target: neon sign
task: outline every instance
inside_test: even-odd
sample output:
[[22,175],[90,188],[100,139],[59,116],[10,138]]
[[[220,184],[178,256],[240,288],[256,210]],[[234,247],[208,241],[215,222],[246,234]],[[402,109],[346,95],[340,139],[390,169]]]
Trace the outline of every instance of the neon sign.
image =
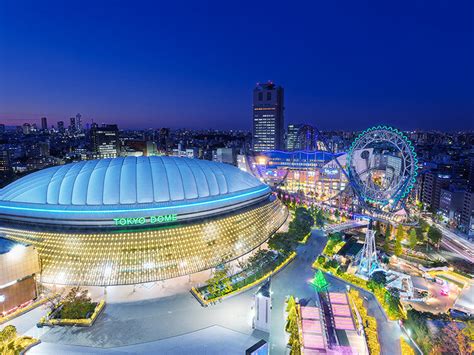
[[172,222],[177,221],[177,214],[170,214],[166,215],[149,216],[141,217],[126,217],[112,218],[116,226],[140,225],[149,224],[159,224]]

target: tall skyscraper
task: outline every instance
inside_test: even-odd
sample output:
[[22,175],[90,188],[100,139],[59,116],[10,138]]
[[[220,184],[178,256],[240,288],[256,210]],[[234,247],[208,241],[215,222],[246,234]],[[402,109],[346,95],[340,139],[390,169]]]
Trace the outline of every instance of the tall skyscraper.
[[278,149],[283,149],[284,143],[284,89],[280,86],[276,86],[272,81],[264,84],[258,84],[253,92],[253,136],[252,147],[254,151],[259,152]]
[[59,132],[64,133],[65,131],[64,121],[58,121],[57,125],[58,129]]
[[81,132],[82,132],[82,118],[81,114],[78,113],[75,117],[71,117],[70,120],[70,122],[69,131],[74,133]]
[[75,127],[77,132],[81,132],[82,130],[82,118],[81,114],[78,113],[75,118]]
[[75,117],[71,117],[70,120],[69,131],[71,132],[75,132],[76,128],[76,119]]
[[42,117],[41,120],[41,129],[44,131],[48,129],[47,119],[46,117]]

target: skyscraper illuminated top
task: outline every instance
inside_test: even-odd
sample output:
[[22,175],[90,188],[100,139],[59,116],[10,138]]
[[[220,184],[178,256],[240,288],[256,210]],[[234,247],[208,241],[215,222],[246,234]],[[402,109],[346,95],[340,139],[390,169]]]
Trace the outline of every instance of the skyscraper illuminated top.
[[284,89],[280,86],[276,86],[273,82],[268,82],[264,84],[257,84],[253,93],[253,136],[252,147],[254,151],[261,152],[270,150],[283,149],[284,143]]

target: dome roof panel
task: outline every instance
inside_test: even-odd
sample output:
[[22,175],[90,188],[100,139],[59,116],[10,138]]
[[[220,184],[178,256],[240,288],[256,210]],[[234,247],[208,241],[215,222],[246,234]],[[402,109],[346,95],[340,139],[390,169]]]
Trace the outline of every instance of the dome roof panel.
[[44,205],[71,208],[75,206],[113,207],[157,204],[164,205],[189,201],[194,203],[200,200],[218,199],[224,196],[266,187],[257,178],[230,165],[214,162],[184,158],[161,156],[154,157],[131,157],[78,162],[46,169],[33,173],[14,182],[0,190],[0,204],[4,203]]

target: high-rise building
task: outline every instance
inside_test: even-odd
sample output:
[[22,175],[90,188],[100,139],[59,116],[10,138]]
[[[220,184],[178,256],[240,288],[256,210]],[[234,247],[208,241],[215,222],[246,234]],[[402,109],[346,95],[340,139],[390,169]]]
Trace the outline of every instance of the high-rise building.
[[10,155],[8,150],[0,150],[0,173],[3,173],[11,170],[10,159]]
[[119,132],[117,124],[104,124],[100,127],[96,124],[91,125],[91,134],[92,146],[95,158],[113,158],[119,156]]
[[289,124],[287,127],[286,145],[286,149],[289,151],[294,151],[298,149],[298,135],[300,128],[304,125],[300,124]]
[[22,128],[23,134],[27,135],[31,133],[32,128],[30,124],[28,123],[24,123]]
[[77,132],[81,132],[82,130],[82,118],[81,114],[77,113],[75,119],[75,129]]
[[305,124],[289,124],[287,128],[286,145],[288,151],[304,150],[305,151],[313,151],[318,149],[317,144],[317,135],[316,130],[313,126]]
[[474,192],[474,157],[470,157],[472,158],[469,158],[468,163],[467,170],[468,168],[468,187],[470,191]]
[[433,171],[429,171],[424,174],[423,181],[422,197],[421,195],[422,202],[426,207],[434,212],[438,211],[440,205],[441,193],[441,189],[448,187],[451,180],[451,176],[449,174]]
[[75,132],[76,128],[76,119],[75,117],[71,117],[70,120],[69,131],[71,132]]
[[41,120],[41,128],[44,132],[45,131],[48,129],[47,118],[48,117],[42,117]]
[[57,125],[58,129],[58,130],[60,133],[64,133],[65,130],[64,121],[58,121]]
[[461,211],[461,216],[460,220],[461,224],[461,229],[470,236],[474,236],[474,192],[468,191],[464,194],[463,204]]
[[261,152],[278,149],[283,149],[284,141],[284,89],[280,86],[276,86],[272,81],[264,84],[257,84],[253,92],[253,136],[252,147],[254,151]]
[[297,141],[298,149],[300,149],[306,151],[313,151],[317,149],[317,135],[316,131],[314,127],[310,125],[303,125],[299,130],[297,136]]

